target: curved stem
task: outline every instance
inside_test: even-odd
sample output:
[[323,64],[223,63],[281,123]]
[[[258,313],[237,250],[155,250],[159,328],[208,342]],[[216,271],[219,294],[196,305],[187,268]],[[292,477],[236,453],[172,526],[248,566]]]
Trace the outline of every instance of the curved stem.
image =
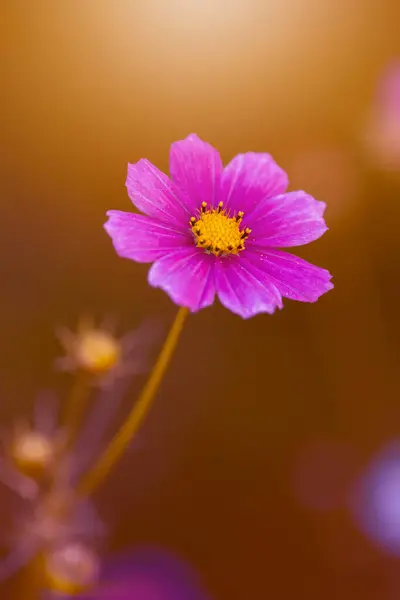
[[187,308],[181,307],[170,330],[160,354],[146,384],[123,425],[112,440],[93,468],[84,478],[78,488],[78,494],[87,495],[93,492],[108,474],[111,469],[123,453],[137,431],[148,412],[176,347],[177,343],[185,321],[189,313]]
[[73,385],[66,407],[65,427],[67,434],[67,440],[66,445],[69,449],[74,442],[78,431],[80,421],[85,410],[88,398],[90,394],[90,378],[87,374],[80,372],[77,376]]

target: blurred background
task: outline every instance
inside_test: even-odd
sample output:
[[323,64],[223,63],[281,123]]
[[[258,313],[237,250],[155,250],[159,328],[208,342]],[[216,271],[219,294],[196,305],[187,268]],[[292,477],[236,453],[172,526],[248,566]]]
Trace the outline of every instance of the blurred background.
[[[177,310],[165,294],[146,285],[147,266],[118,259],[103,228],[106,209],[131,210],[125,187],[127,163],[145,157],[167,172],[169,144],[194,132],[220,150],[224,162],[244,151],[269,152],[289,174],[292,189],[304,189],[329,205],[325,216],[330,230],[322,239],[297,253],[334,273],[335,289],[314,305],[286,301],[284,311],[244,321],[217,305],[190,317],[154,408],[134,446],[96,496],[103,519],[110,524],[109,553],[150,544],[172,551],[199,574],[212,599],[241,600],[270,598],[394,600],[400,596],[400,401],[399,365],[400,239],[400,6],[393,0],[217,0],[15,1],[2,4],[1,37],[1,176],[0,417],[2,427],[31,408],[37,390],[54,386],[63,399],[72,380],[53,374],[53,361],[61,353],[53,332],[58,323],[74,327],[81,313],[117,314],[122,333],[150,317],[164,328],[153,337],[155,355]],[[3,585],[1,598],[35,598],[28,572]],[[131,389],[132,399],[143,380],[139,376]]]

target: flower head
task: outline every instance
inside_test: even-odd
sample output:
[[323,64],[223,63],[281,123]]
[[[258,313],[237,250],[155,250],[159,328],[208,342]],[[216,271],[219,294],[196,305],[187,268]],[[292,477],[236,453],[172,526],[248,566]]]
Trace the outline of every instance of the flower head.
[[41,433],[33,430],[26,430],[28,431],[16,435],[11,448],[11,454],[18,466],[23,470],[25,466],[40,467],[47,467],[52,461],[54,457],[54,448],[53,441]]
[[71,541],[57,547],[52,551],[45,555],[44,560],[44,566],[47,585],[49,589],[59,594],[74,595],[86,590],[94,585],[98,580],[100,569],[100,559],[97,553],[88,545],[80,541]]
[[[20,485],[12,485],[13,489],[24,497],[23,510],[19,509],[13,520],[13,525],[7,533],[5,542],[9,547],[9,552],[0,562],[0,582],[10,577],[39,554],[43,559],[48,586],[57,592],[79,590],[92,584],[97,575],[98,561],[97,554],[94,549],[100,542],[104,535],[105,531],[90,500],[78,498],[70,484],[68,461],[61,461],[58,466],[51,485],[42,490],[31,480],[17,472],[13,476]],[[28,480],[32,485],[32,493],[26,493]],[[76,564],[76,556],[79,552],[80,558],[80,569]]]
[[67,371],[79,371],[91,377],[100,384],[105,386],[113,384],[118,377],[139,372],[142,367],[138,360],[132,361],[131,351],[136,350],[138,345],[142,343],[144,331],[139,330],[131,332],[118,339],[114,333],[114,326],[105,322],[96,327],[91,319],[82,319],[78,325],[77,331],[73,332],[65,328],[58,328],[58,336],[66,352],[66,356],[58,359],[57,363],[60,368]]
[[218,151],[194,135],[189,135],[186,139],[172,144],[170,155],[171,180],[145,159],[129,166],[126,185],[132,202],[144,215],[135,214],[112,210],[107,213],[109,219],[105,226],[119,255],[139,262],[154,262],[149,272],[149,283],[166,291],[174,302],[194,312],[213,304],[216,294],[225,307],[245,318],[264,312],[271,313],[282,306],[282,297],[309,302],[313,302],[333,287],[329,272],[276,248],[303,245],[320,237],[327,229],[323,216],[325,205],[302,191],[286,193],[288,178],[268,154],[248,153],[236,156],[224,169]]
[[36,477],[50,472],[63,451],[66,439],[65,432],[58,427],[55,409],[56,402],[54,398],[41,396],[36,400],[34,417],[31,423],[27,420],[17,422],[13,428],[3,434],[3,441],[6,457],[21,473]]

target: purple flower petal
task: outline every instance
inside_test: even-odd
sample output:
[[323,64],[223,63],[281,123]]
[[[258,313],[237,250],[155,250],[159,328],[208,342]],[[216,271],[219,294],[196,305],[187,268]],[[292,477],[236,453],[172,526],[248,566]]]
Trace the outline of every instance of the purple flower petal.
[[195,216],[200,207],[202,202],[215,206],[216,200],[216,194],[218,193],[221,173],[223,168],[221,159],[218,151],[209,144],[201,140],[195,134],[191,134],[184,140],[176,142],[171,145],[170,156],[170,171],[172,179],[186,194],[189,204],[191,216]]
[[187,205],[187,201],[184,196],[167,176],[147,160],[141,159],[137,163],[128,165],[128,173],[126,183],[129,197],[138,210],[151,217],[170,223],[179,223],[183,226],[187,226],[188,221],[191,215]]
[[239,257],[225,258],[218,261],[215,272],[215,278],[218,297],[223,305],[230,310],[244,318],[248,318],[260,313],[268,313],[272,314],[277,307],[282,308],[281,296],[276,286],[269,279],[264,272],[255,266],[243,255]]
[[252,230],[251,238],[257,246],[270,247],[288,247],[306,244],[319,238],[327,229],[323,216],[326,205],[322,202],[317,201],[311,196],[302,191],[296,191],[262,200],[249,217],[244,221],[244,225],[249,226]]
[[203,585],[200,574],[180,557],[161,549],[149,547],[142,547],[133,551],[125,552],[110,559],[105,563],[102,578],[97,588],[79,598],[80,600],[210,600],[210,596]]
[[282,251],[269,249],[264,249],[259,251],[253,250],[246,251],[246,258],[265,273],[272,284],[274,284],[282,296],[295,300],[306,302],[315,302],[320,296],[334,287],[330,281],[331,277],[330,273],[326,270],[311,264],[298,257]]
[[286,192],[288,184],[288,178],[286,174],[275,162],[269,154],[249,152],[245,154],[239,154],[225,167],[221,179],[221,188],[218,200],[223,201],[224,207],[229,208],[233,211],[243,211],[247,217],[261,200]]
[[106,213],[110,220],[105,223],[104,227],[112,239],[115,250],[119,256],[141,262],[152,262],[164,256],[169,252],[175,249],[187,245],[193,246],[192,242],[189,236],[182,233],[168,224],[157,221],[149,217],[121,211],[111,210]]
[[195,247],[189,247],[175,250],[154,263],[149,272],[148,281],[154,287],[159,287],[165,291],[177,305],[188,307],[193,313],[214,303],[215,295],[214,268],[214,256],[206,255],[204,251]]

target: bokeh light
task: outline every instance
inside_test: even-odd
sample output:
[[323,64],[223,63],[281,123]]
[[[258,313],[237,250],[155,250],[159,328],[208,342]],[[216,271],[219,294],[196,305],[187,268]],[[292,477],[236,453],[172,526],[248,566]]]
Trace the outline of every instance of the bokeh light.
[[385,551],[400,557],[400,441],[393,441],[383,448],[370,463],[354,485],[350,502],[350,507],[356,523],[365,534]]
[[366,147],[369,156],[376,167],[385,171],[396,172],[400,171],[400,58],[392,60],[381,73],[377,81],[373,101],[366,121],[364,134]]
[[87,597],[93,600],[152,600],[211,600],[211,596],[207,592],[204,585],[196,571],[186,562],[172,553],[158,548],[147,547],[129,551],[110,559],[105,567],[103,578],[96,590]]

